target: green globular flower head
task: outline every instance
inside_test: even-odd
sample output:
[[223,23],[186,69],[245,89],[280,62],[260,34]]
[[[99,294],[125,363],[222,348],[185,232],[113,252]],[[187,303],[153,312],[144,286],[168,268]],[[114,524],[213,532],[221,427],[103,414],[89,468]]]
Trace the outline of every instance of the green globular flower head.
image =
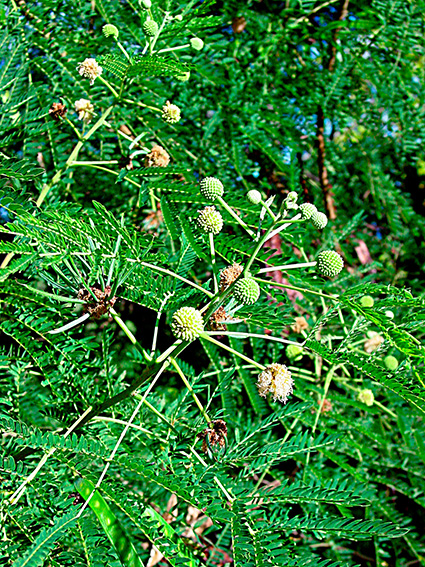
[[374,402],[374,396],[373,392],[369,389],[363,389],[365,390],[361,390],[359,394],[357,399],[361,402],[365,404],[367,406],[372,406]]
[[288,193],[287,198],[290,201],[296,202],[298,198],[298,194],[294,191],[292,191]]
[[370,296],[366,295],[362,297],[361,296],[360,303],[362,307],[370,308],[373,307],[374,303],[374,299]]
[[203,197],[207,200],[212,202],[218,197],[222,196],[224,192],[224,187],[221,181],[214,177],[206,177],[201,180],[200,185],[200,191]]
[[151,8],[152,4],[151,0],[141,0],[141,4],[143,8],[147,9]]
[[171,328],[174,335],[179,339],[187,341],[192,341],[199,337],[204,332],[204,323],[202,315],[199,311],[192,307],[182,307],[172,316]]
[[317,211],[317,209],[314,204],[308,203],[304,203],[299,206],[299,209],[302,216],[302,220],[309,220]]
[[311,217],[311,221],[316,228],[320,230],[321,230],[327,226],[328,220],[327,216],[323,213],[317,211],[316,210]]
[[250,190],[247,194],[247,198],[249,202],[255,205],[259,204],[261,202],[262,198],[261,194],[258,190],[252,189],[254,190]]
[[397,358],[391,355],[385,356],[384,363],[387,369],[391,371],[395,371],[397,368],[399,364]]
[[195,37],[195,38],[190,39],[190,43],[192,48],[198,51],[203,49],[204,43],[200,38]]
[[198,225],[202,231],[206,233],[217,234],[222,230],[223,226],[223,220],[220,212],[216,210],[214,206],[207,206],[201,211],[199,211],[199,215],[197,219]]
[[102,31],[105,37],[107,38],[111,36],[118,40],[119,32],[118,28],[114,25],[110,24],[107,24],[102,27]]
[[238,302],[244,305],[251,305],[255,303],[258,299],[260,295],[260,288],[257,282],[253,278],[249,277],[245,277],[237,281],[233,289],[234,296]]
[[318,254],[317,261],[317,269],[321,274],[329,277],[333,277],[339,274],[343,268],[344,264],[342,257],[338,253],[334,251],[324,251]]
[[286,346],[286,353],[287,357],[291,359],[295,359],[301,355],[303,354],[303,347],[296,345],[291,345],[293,344]]
[[144,33],[147,37],[153,37],[157,34],[159,27],[156,21],[152,20],[148,20],[143,24],[142,28]]

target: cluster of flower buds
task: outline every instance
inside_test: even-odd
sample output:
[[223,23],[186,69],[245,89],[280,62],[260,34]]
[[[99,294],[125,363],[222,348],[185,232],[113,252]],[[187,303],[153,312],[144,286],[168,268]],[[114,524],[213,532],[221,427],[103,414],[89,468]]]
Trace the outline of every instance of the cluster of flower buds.
[[298,206],[301,213],[303,220],[311,220],[312,224],[318,229],[321,230],[327,226],[328,220],[327,216],[323,213],[318,211],[314,204],[309,203],[305,203]]
[[285,210],[293,210],[298,209],[297,200],[298,198],[298,194],[294,191],[290,191],[287,196],[283,202],[283,205]]

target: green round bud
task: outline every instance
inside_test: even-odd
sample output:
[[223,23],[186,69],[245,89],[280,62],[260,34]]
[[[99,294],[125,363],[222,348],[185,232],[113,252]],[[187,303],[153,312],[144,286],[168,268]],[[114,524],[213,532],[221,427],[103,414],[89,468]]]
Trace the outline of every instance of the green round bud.
[[361,296],[360,303],[362,307],[370,308],[373,307],[374,303],[374,299],[370,296],[366,295],[362,297]]
[[387,318],[391,320],[394,319],[394,314],[391,310],[387,310],[386,312],[385,310],[385,314]]
[[118,39],[119,33],[119,31],[117,27],[111,24],[107,24],[102,27],[102,31],[105,37],[107,38],[111,36],[112,36],[116,39]]
[[143,24],[142,28],[144,33],[147,37],[153,37],[157,34],[159,27],[156,21],[152,20],[148,20]]
[[257,190],[250,190],[247,194],[247,198],[249,202],[255,205],[259,204],[261,202],[262,198],[261,193]]
[[359,394],[357,399],[361,402],[365,404],[367,406],[372,406],[374,402],[374,396],[373,392],[369,389],[363,389],[365,390],[361,390]]
[[179,15],[174,16],[174,19],[178,21],[182,21],[183,20],[183,16],[181,14],[177,14]]
[[291,201],[296,202],[298,198],[298,194],[294,191],[288,192],[287,199]]
[[190,43],[192,48],[198,51],[203,49],[204,43],[200,38],[195,37],[195,38],[190,39]]
[[387,369],[391,371],[395,371],[399,365],[397,358],[391,355],[385,356],[384,363]]
[[201,180],[200,185],[200,191],[203,197],[209,201],[214,201],[217,197],[221,197],[224,192],[224,187],[221,181],[214,177],[206,177]]
[[328,220],[327,216],[323,213],[317,211],[311,216],[311,220],[313,224],[317,229],[321,230],[327,226]]
[[339,274],[343,268],[344,264],[342,257],[338,253],[334,251],[324,251],[318,254],[317,261],[317,269],[321,274],[326,276],[333,277]]
[[303,351],[303,347],[296,345],[291,345],[293,344],[286,346],[286,354],[288,358],[293,359],[294,359],[302,355]]
[[202,315],[199,311],[192,307],[182,307],[173,315],[171,325],[173,334],[179,339],[187,341],[192,341],[199,337],[204,332],[204,323]]
[[152,5],[152,4],[151,0],[141,0],[141,6],[146,9],[150,9]]
[[214,206],[207,206],[201,211],[199,211],[199,215],[197,221],[199,228],[206,233],[217,234],[222,230],[223,226],[223,220],[220,212],[216,210]]
[[299,209],[302,216],[302,220],[309,220],[313,215],[313,214],[317,212],[317,209],[314,204],[308,203],[304,203],[299,206]]
[[241,279],[237,280],[233,289],[234,296],[238,302],[244,305],[251,305],[255,303],[258,299],[260,295],[260,288],[257,282],[251,277],[246,277]]

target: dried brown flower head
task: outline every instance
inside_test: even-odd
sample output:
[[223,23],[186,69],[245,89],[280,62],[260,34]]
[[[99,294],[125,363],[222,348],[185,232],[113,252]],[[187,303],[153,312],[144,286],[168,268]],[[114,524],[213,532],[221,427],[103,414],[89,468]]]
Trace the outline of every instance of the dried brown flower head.
[[80,289],[77,296],[80,299],[86,302],[84,306],[83,313],[89,313],[95,319],[99,319],[102,315],[107,313],[111,307],[115,304],[117,298],[115,295],[110,299],[111,290],[111,286],[106,286],[104,291],[95,287],[90,288],[92,292],[98,301],[96,302],[90,292],[84,288]]
[[221,305],[211,316],[209,320],[209,326],[212,331],[227,331],[227,326],[222,322],[228,319],[225,309]]
[[371,353],[378,349],[380,345],[384,342],[384,337],[383,337],[377,333],[374,335],[365,342],[364,347],[365,352],[370,354]]
[[61,103],[53,103],[50,109],[49,110],[49,114],[52,119],[59,122],[61,118],[65,117],[67,112],[67,108]]
[[158,145],[154,145],[150,153],[147,154],[144,163],[145,167],[165,167],[169,165],[170,161],[170,157],[166,150],[162,147]]
[[198,439],[203,439],[202,449],[207,454],[209,446],[211,448],[215,446],[222,448],[226,448],[227,432],[227,425],[223,420],[219,419],[209,424],[210,427],[197,434]]
[[304,330],[308,329],[309,325],[304,317],[295,317],[295,322],[292,328],[295,333],[300,333]]
[[230,266],[222,270],[220,274],[220,292],[222,292],[228,288],[238,277],[242,272],[243,268],[239,263],[235,263]]

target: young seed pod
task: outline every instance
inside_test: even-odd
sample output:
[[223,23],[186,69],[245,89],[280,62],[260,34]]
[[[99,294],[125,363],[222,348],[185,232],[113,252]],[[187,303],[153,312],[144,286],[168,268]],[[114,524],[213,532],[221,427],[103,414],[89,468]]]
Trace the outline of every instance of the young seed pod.
[[246,277],[238,280],[235,284],[233,289],[233,293],[235,298],[240,304],[245,305],[251,305],[255,303],[258,299],[260,295],[260,288],[257,282],[251,277]]

